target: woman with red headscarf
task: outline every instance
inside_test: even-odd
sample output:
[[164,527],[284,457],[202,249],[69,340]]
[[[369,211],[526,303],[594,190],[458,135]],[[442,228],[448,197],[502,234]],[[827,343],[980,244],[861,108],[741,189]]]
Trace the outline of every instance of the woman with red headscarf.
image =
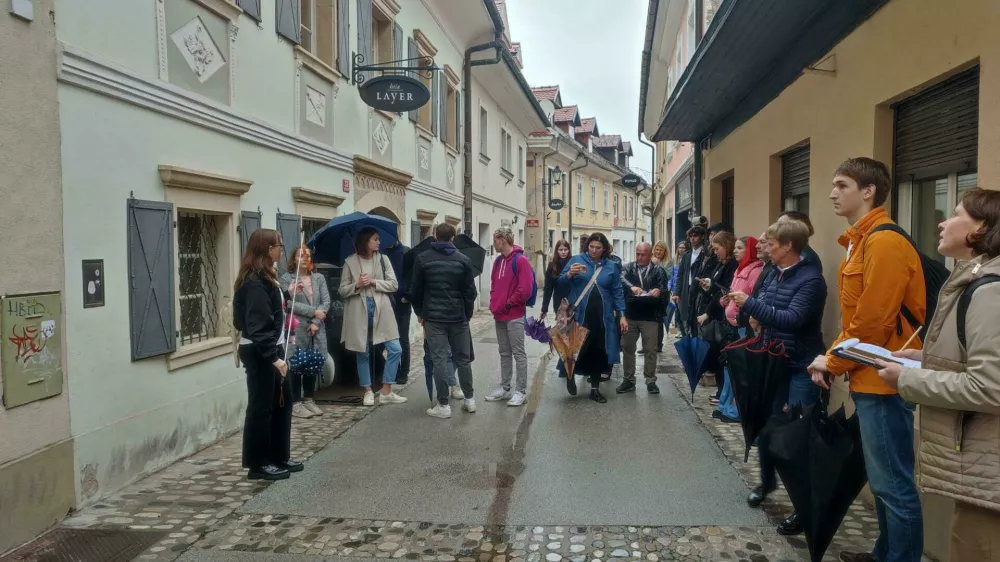
[[[736,242],[734,252],[734,258],[739,261],[731,286],[731,292],[738,292],[751,293],[762,271],[764,263],[758,258],[757,252],[758,240],[751,236],[739,238]],[[719,399],[718,407],[713,413],[713,417],[728,423],[736,423],[740,420],[738,410],[735,403],[728,367],[725,371],[725,383]],[[725,294],[719,302],[725,306],[725,317],[731,327],[742,337],[746,335],[746,327],[738,324],[739,307]]]

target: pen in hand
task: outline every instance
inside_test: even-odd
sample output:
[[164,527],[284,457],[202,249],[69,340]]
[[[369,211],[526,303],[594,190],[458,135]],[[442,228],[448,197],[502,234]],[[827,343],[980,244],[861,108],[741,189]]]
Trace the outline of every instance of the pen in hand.
[[917,328],[905,343],[901,347],[898,351],[902,351],[908,348],[908,347],[912,342],[918,335],[922,330],[923,326],[918,326]]

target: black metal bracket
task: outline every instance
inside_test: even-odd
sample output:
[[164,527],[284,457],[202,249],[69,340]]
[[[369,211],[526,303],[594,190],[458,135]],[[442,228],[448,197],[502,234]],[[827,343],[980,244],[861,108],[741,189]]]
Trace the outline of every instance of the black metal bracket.
[[[398,74],[409,72],[421,74],[427,79],[431,79],[435,70],[440,72],[441,68],[435,66],[432,57],[424,56],[365,65],[365,56],[360,53],[352,53],[352,66],[351,73],[353,85],[360,85],[366,81],[365,72],[381,72],[383,76],[387,73]],[[417,61],[417,66],[405,65],[402,63],[410,63]]]

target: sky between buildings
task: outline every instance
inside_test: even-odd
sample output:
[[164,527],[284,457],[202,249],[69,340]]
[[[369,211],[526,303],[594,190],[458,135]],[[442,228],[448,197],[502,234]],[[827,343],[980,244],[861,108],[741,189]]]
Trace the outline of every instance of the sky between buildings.
[[581,118],[596,117],[601,134],[620,134],[623,140],[631,141],[635,156],[631,159],[632,168],[641,170],[648,180],[652,168],[650,148],[637,141],[638,106],[642,53],[648,4],[647,0],[506,0],[512,41],[521,43],[524,75],[531,86],[559,85],[563,106],[578,104]]

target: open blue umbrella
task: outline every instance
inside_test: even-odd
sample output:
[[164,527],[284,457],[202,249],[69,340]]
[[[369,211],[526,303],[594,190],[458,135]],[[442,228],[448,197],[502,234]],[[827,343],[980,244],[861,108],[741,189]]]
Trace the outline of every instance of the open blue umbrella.
[[383,252],[398,242],[398,223],[384,217],[358,212],[354,212],[343,216],[334,218],[326,225],[318,230],[310,239],[307,244],[313,254],[312,258],[314,263],[325,263],[338,266],[342,266],[347,257],[354,253],[354,239],[358,232],[367,227],[374,228],[379,232],[380,244],[379,252]]
[[703,373],[703,365],[706,359],[710,349],[710,343],[699,337],[684,336],[674,344],[676,350],[684,368],[692,393],[692,399]]

